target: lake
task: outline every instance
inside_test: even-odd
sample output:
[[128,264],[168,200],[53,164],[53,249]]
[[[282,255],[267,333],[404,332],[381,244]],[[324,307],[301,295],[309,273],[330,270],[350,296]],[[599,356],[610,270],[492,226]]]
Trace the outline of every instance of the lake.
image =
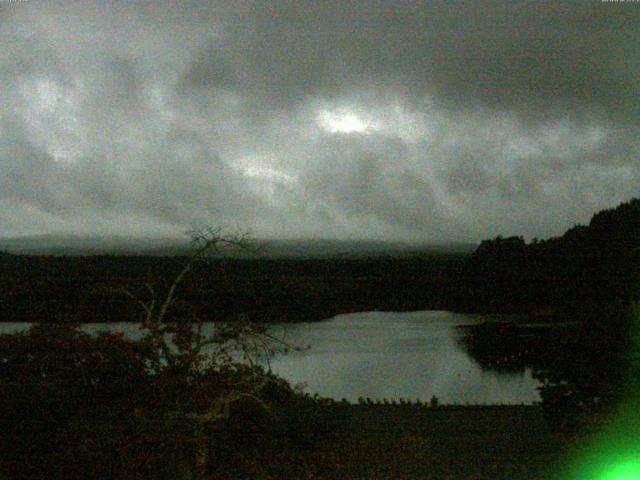
[[[538,383],[527,368],[520,372],[500,372],[484,369],[468,355],[457,339],[464,333],[455,326],[480,322],[480,317],[441,311],[406,312],[369,312],[340,315],[323,321],[273,325],[274,333],[285,336],[288,343],[295,346],[310,346],[310,348],[274,358],[271,362],[272,370],[293,383],[306,383],[306,391],[339,400],[357,401],[358,397],[376,399],[406,399],[427,401],[434,395],[443,403],[467,404],[518,403],[528,404],[541,400],[536,389]],[[140,334],[137,324],[114,323],[110,324],[85,324],[84,329],[89,332],[106,331],[122,331],[127,337],[134,338]],[[27,323],[0,323],[0,333],[8,333],[27,328]]]

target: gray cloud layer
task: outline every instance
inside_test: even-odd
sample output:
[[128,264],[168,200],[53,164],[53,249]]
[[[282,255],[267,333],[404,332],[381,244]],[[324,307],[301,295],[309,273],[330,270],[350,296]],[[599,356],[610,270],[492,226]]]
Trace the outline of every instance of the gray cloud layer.
[[518,2],[497,1],[439,2],[325,1],[303,2],[38,2],[0,3],[0,235],[61,232],[149,235],[179,232],[196,223],[249,227],[259,236],[420,239],[425,241],[476,240],[501,233],[543,237],[560,233],[574,223],[587,221],[592,212],[639,194],[640,8],[637,4],[594,1]]

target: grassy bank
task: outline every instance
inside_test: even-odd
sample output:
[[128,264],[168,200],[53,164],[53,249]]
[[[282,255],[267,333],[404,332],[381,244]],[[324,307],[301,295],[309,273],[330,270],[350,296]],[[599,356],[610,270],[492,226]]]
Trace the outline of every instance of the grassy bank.
[[[315,428],[318,440],[313,449],[303,454],[292,451],[290,457],[263,457],[261,467],[252,473],[253,478],[282,478],[284,463],[297,464],[296,478],[335,479],[490,479],[521,480],[550,479],[561,461],[562,452],[569,444],[568,437],[550,432],[543,419],[541,410],[534,406],[480,406],[428,408],[411,405],[333,405],[322,407],[318,416],[319,423],[308,428]],[[243,473],[237,472],[237,478],[232,471],[219,471],[211,474],[211,479],[243,478]]]

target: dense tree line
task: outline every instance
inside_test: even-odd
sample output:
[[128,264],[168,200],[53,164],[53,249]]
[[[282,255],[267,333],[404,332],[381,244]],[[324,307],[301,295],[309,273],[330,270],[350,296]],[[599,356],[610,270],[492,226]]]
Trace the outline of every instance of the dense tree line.
[[[244,313],[256,320],[275,321],[319,320],[335,314],[366,310],[391,310],[446,309],[455,311],[509,313],[554,312],[575,317],[581,313],[588,316],[595,306],[616,301],[627,302],[636,292],[640,270],[640,199],[634,199],[615,208],[595,213],[588,226],[575,226],[560,237],[526,242],[521,236],[484,240],[472,254],[429,254],[404,257],[303,259],[237,258],[215,259],[201,269],[198,282],[187,281],[181,288],[183,297],[211,319],[233,319]],[[144,257],[109,255],[82,257],[9,255],[0,253],[0,319],[7,321],[52,321],[56,320],[93,321],[133,320],[137,314],[126,299],[116,295],[117,286],[125,284],[143,292],[149,282],[161,282],[175,274],[184,257]]]
[[459,300],[460,304],[467,303],[468,309],[478,311],[515,312],[533,312],[550,308],[574,316],[581,314],[588,315],[594,306],[615,302],[629,302],[636,293],[640,276],[640,199],[633,199],[614,208],[595,213],[588,226],[575,226],[559,237],[542,240],[535,239],[527,244],[522,237],[500,237],[483,241],[471,257],[466,275],[467,289]]
[[[404,258],[353,259],[274,259],[256,257],[244,259],[211,259],[207,265],[200,265],[196,281],[188,278],[180,288],[180,297],[202,316],[210,320],[232,320],[246,314],[254,321],[286,321],[321,320],[339,313],[376,310],[452,309],[451,299],[466,257],[462,254],[417,256]],[[85,322],[134,321],[139,312],[116,290],[123,285],[142,294],[149,283],[161,285],[176,274],[184,257],[150,257],[116,256],[70,257],[5,255],[0,258],[0,319],[4,321],[70,321]]]

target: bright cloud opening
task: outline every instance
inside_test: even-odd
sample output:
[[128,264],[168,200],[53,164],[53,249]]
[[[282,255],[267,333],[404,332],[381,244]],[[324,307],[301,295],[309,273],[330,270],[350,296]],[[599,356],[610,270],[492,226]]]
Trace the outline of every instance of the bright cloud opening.
[[267,180],[278,181],[283,181],[289,183],[294,181],[295,179],[293,176],[286,173],[273,168],[264,166],[255,165],[243,168],[243,173],[246,177],[263,179]]
[[371,121],[366,120],[354,112],[344,109],[338,110],[324,110],[319,113],[317,121],[320,126],[331,133],[360,133],[375,128]]

